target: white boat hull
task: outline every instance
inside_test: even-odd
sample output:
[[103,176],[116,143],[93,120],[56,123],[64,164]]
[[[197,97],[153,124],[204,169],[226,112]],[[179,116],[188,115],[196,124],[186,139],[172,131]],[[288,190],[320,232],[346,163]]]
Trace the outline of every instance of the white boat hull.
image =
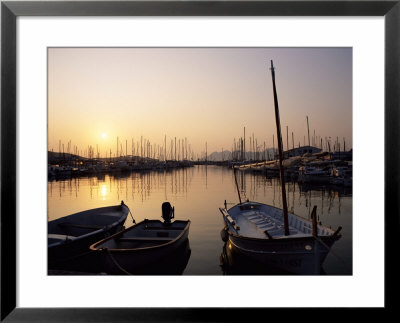
[[298,274],[320,274],[321,267],[330,249],[336,240],[340,238],[338,234],[332,230],[321,225],[317,225],[317,236],[312,235],[313,230],[311,221],[297,216],[293,214],[288,215],[289,227],[290,235],[285,237],[283,227],[282,210],[268,205],[252,202],[245,202],[234,207],[229,210],[221,209],[226,234],[222,234],[223,240],[227,241],[227,247],[231,251],[248,257],[266,266],[287,272]]
[[301,275],[312,274],[320,274],[322,265],[329,251],[327,247],[331,247],[334,241],[332,238],[330,241],[323,239],[324,245],[312,238],[302,238],[285,241],[279,240],[274,241],[255,239],[245,239],[241,237],[230,235],[226,246],[233,252],[247,257],[267,267],[288,273],[301,274]]

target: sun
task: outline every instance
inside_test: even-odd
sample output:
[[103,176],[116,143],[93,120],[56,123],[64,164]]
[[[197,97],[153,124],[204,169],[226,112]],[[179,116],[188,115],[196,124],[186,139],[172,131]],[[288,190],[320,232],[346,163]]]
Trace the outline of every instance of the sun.
[[103,139],[106,139],[107,138],[107,134],[103,132],[101,135],[102,140]]

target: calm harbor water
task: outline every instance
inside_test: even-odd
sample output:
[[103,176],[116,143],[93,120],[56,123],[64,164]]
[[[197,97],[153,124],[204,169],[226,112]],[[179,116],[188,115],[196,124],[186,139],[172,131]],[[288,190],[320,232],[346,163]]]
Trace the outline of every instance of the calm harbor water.
[[[165,171],[153,171],[138,173],[113,174],[48,181],[48,221],[77,212],[93,208],[119,204],[122,200],[130,209],[137,223],[145,219],[161,219],[161,204],[168,200],[175,208],[175,219],[191,220],[189,239],[191,253],[183,275],[221,275],[227,272],[220,266],[220,257],[224,246],[219,233],[223,227],[222,216],[218,209],[227,201],[228,207],[239,202],[233,171],[226,167],[208,165]],[[289,211],[309,219],[313,205],[317,205],[317,213],[322,224],[336,229],[339,225],[343,227],[341,239],[335,243],[323,266],[323,271],[328,275],[352,275],[352,189],[328,186],[302,186],[295,182],[286,183],[288,206]],[[278,179],[250,173],[238,173],[237,177],[242,199],[248,199],[281,207],[281,191]],[[129,215],[124,226],[129,227],[134,223]]]

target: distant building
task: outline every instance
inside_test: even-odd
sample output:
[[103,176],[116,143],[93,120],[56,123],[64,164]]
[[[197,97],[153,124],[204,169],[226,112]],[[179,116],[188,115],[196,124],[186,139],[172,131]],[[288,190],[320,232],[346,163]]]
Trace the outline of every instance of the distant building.
[[283,156],[284,160],[286,158],[298,156],[301,156],[305,154],[313,154],[322,152],[322,149],[310,146],[302,146],[304,147],[300,147],[288,150],[283,152]]

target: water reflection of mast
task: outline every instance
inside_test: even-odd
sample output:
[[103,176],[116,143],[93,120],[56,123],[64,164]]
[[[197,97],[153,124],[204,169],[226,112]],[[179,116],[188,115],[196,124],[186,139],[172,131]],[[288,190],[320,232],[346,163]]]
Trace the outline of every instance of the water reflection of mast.
[[125,196],[127,202],[128,200],[128,179],[127,176],[125,179],[125,183],[126,197]]
[[332,207],[333,200],[332,197],[333,195],[331,189],[329,192],[329,203],[328,212],[329,214]]
[[62,194],[61,187],[61,182],[58,182],[59,197],[61,198]]
[[182,185],[181,181],[181,177],[183,179],[182,173],[182,169],[181,168],[178,172],[178,194],[180,194],[181,190],[181,185]]
[[255,177],[254,175],[250,177],[251,179],[250,194],[249,198],[250,200],[254,200],[255,184]]
[[295,190],[296,184],[294,180],[292,183],[293,188],[292,186],[292,190],[292,213],[295,213]]
[[173,180],[174,185],[173,185],[175,189],[174,191],[173,189],[174,195],[175,197],[177,194],[177,171],[175,171],[174,174],[174,176],[172,180]]
[[171,181],[171,192],[173,196],[175,196],[174,191],[174,176],[176,176],[175,172],[173,172],[173,175],[172,173],[170,177]]
[[[206,190],[207,188],[207,158],[206,160],[205,174],[206,180]],[[207,152],[206,154],[206,159],[207,157]]]
[[251,179],[251,186],[249,199],[251,200],[255,200],[254,195],[255,197],[256,185],[256,177],[253,175]]
[[78,195],[77,194],[77,178],[75,178],[74,181],[74,187],[75,197],[76,199]]
[[139,179],[140,193],[139,191],[141,198],[142,203],[144,201],[143,188],[143,175],[142,173]]
[[252,195],[250,199],[252,200],[256,200],[257,183],[257,177],[255,176],[253,176],[253,186]]
[[137,177],[132,175],[131,180],[131,188],[132,194],[131,192],[132,197],[132,201],[134,201],[134,189],[135,177]]
[[286,203],[289,210],[290,206],[289,195],[290,191],[289,186],[289,181],[287,181],[286,184],[287,188],[286,189],[287,195],[286,193],[287,197],[287,199]]
[[299,190],[299,200],[298,202],[299,206],[302,206],[302,202],[305,195],[304,187],[302,187],[302,186],[298,184]]
[[150,198],[151,191],[152,181],[151,173],[148,173],[147,175],[147,179],[146,194],[147,199]]
[[90,197],[90,199],[93,199],[93,182],[91,178],[89,177],[88,181],[89,185]]
[[321,216],[323,216],[324,210],[324,204],[325,190],[322,191],[321,200]]
[[244,172],[240,172],[241,185],[241,189],[244,194],[246,191],[246,186]]
[[259,179],[258,176],[254,176],[254,195],[252,199],[252,200],[256,200],[258,195],[258,191],[261,184],[258,179]]
[[271,184],[273,191],[273,198],[272,203],[273,201],[273,206],[276,206],[275,201],[276,197],[275,188],[275,180],[273,179],[271,179]]
[[114,181],[117,181],[117,200],[120,200],[120,180],[116,180],[115,176],[114,178]]
[[50,197],[52,197],[53,183],[52,181],[48,181],[48,190],[50,193]]
[[72,177],[69,181],[68,179],[68,183],[69,195],[71,198],[72,194]]
[[184,179],[185,177],[184,193],[185,197],[187,197],[188,189],[188,169],[186,168],[184,168]]
[[[164,197],[166,198],[164,198],[166,202],[168,200],[167,193],[167,173],[165,169],[163,173],[163,177],[164,183],[163,182],[164,190]],[[172,160],[172,157],[171,158]]]

